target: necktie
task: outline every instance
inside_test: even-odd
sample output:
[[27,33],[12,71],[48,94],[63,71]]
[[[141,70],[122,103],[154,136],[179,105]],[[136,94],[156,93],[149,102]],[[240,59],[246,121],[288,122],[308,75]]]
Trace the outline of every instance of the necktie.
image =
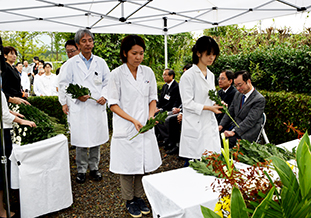
[[243,95],[241,100],[240,109],[241,109],[244,103],[245,99],[245,97],[247,96]]

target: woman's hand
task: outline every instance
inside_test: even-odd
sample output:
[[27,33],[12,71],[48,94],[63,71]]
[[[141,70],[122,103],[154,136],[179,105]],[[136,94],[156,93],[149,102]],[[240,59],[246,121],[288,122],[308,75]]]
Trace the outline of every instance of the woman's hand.
[[137,131],[141,131],[140,130],[143,126],[138,120],[134,119],[133,121],[133,125],[134,124]]
[[212,106],[211,105],[210,110],[216,114],[218,114],[223,113],[219,110],[223,108],[224,107],[217,105],[213,105],[215,106]]
[[36,125],[33,121],[25,120],[21,120],[20,124],[23,125],[29,126],[32,127],[36,127]]
[[22,118],[24,118],[24,115],[20,114],[20,113],[9,110],[11,111],[9,112],[15,116]]
[[24,103],[22,104],[30,105],[30,103],[28,101],[18,97],[10,97],[9,100],[9,102],[15,104],[19,104]]

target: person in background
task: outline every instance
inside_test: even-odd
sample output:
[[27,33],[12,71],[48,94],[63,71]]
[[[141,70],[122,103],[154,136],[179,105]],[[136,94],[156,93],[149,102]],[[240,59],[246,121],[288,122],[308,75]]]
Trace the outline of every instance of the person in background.
[[39,61],[39,57],[35,56],[34,58],[33,56],[33,65],[32,63],[33,67],[33,71],[32,69],[33,73],[33,77],[34,76],[38,74]]
[[42,96],[44,86],[43,88],[43,86],[41,82],[41,76],[45,74],[45,72],[43,68],[39,68],[38,71],[39,72],[35,75],[34,80],[33,87],[33,91],[36,96]]
[[[221,88],[218,92],[218,94],[220,97],[222,101],[226,103],[228,108],[229,108],[236,92],[237,91],[235,87],[233,86],[234,82],[234,73],[230,70],[223,70],[220,74],[218,79],[219,87]],[[216,115],[216,118],[219,124],[224,115],[224,113],[222,113]]]
[[23,69],[22,71],[26,73],[29,79],[30,84],[32,84],[33,77],[34,75],[32,69],[33,69],[28,63],[28,61],[24,61],[23,64]]
[[16,68],[19,73],[21,80],[21,84],[23,92],[25,97],[28,98],[28,94],[30,89],[30,83],[27,73],[23,71],[23,66],[21,62],[18,62],[16,65],[15,64]]
[[[75,42],[81,52],[68,60],[61,67],[59,77],[59,101],[65,114],[70,114],[69,118],[71,137],[71,144],[76,146],[76,157],[77,171],[76,182],[80,184],[86,182],[86,174],[88,167],[90,170],[90,176],[92,180],[99,181],[103,178],[99,171],[100,151],[100,145],[106,143],[109,139],[108,122],[106,110],[106,104],[108,92],[107,85],[109,80],[110,72],[105,60],[92,54],[92,50],[94,46],[94,36],[88,29],[79,29],[75,35]],[[66,94],[66,88],[70,83],[77,84],[90,89],[92,97],[98,100],[90,99],[90,95],[81,96],[76,99],[69,100],[70,96]],[[68,100],[71,103],[68,105]]]
[[111,141],[110,166],[110,171],[120,175],[120,180],[122,197],[126,202],[126,207],[129,213],[133,217],[140,217],[151,212],[142,198],[144,191],[142,183],[142,177],[147,173],[156,170],[161,164],[161,158],[155,134],[153,129],[139,135],[130,141],[130,138],[138,133],[138,132],[154,114],[156,109],[157,93],[157,87],[154,73],[151,68],[141,65],[144,56],[145,48],[145,44],[142,38],[136,35],[128,35],[121,42],[120,54],[123,64],[112,71],[108,86],[109,91],[108,96],[109,107],[113,113],[113,133]]
[[[36,124],[34,122],[22,119],[24,116],[18,113],[10,111],[8,107],[8,102],[7,104],[6,98],[3,92],[1,91],[2,116],[3,126],[4,140],[5,150],[5,154],[7,158],[7,171],[8,181],[10,181],[10,163],[9,156],[11,155],[12,149],[12,145],[11,134],[10,132],[12,128],[12,122],[16,122],[22,125],[33,127],[36,127]],[[6,213],[7,213],[4,207],[3,198],[4,176],[3,178],[4,173],[2,167],[0,167],[0,217],[6,217]],[[2,146],[0,146],[0,153],[1,157],[4,155]],[[11,217],[16,213],[12,212],[10,213]]]
[[[229,112],[232,117],[237,123],[239,127],[235,126],[235,125],[226,113],[219,124],[219,131],[224,132],[225,137],[229,139],[229,147],[231,148],[235,146],[237,139],[245,139],[251,142],[256,140],[261,128],[262,118],[265,106],[265,99],[253,86],[251,80],[251,74],[244,70],[234,73],[234,84],[238,91],[235,95],[231,104],[229,108]],[[225,130],[225,126],[228,126]]]
[[52,68],[52,64],[48,63],[45,63],[43,68],[45,73],[40,77],[41,87],[42,87],[42,91],[41,95],[44,96],[56,96],[58,95],[56,87],[57,77],[56,75],[51,72]]
[[[164,70],[163,75],[163,79],[165,83],[162,88],[161,95],[159,100],[157,103],[157,108],[156,112],[161,111],[167,111],[171,113],[172,114],[177,112],[175,110],[173,111],[174,108],[178,108],[181,104],[180,94],[179,93],[179,87],[178,83],[174,80],[175,76],[175,72],[168,68]],[[159,124],[155,126],[155,130],[158,142],[161,141],[163,142],[159,145],[161,146],[165,145],[165,149],[172,149],[169,147],[168,140],[168,130],[165,124]]]
[[70,39],[72,40],[68,40],[65,44],[66,53],[69,59],[78,54],[79,54],[80,51],[77,46],[74,40]]
[[192,49],[193,55],[192,54],[193,66],[182,75],[180,81],[180,91],[183,107],[183,115],[179,154],[179,156],[184,157],[186,161],[184,167],[189,165],[189,159],[200,159],[205,151],[210,151],[220,153],[221,146],[218,129],[218,125],[215,114],[221,113],[221,106],[215,105],[208,95],[209,90],[215,90],[215,78],[213,73],[207,67],[211,66],[219,55],[219,46],[213,38],[206,36],[201,36],[196,42]]
[[26,100],[25,95],[24,93],[23,95],[21,84],[21,79],[17,70],[14,66],[15,60],[16,62],[17,52],[15,48],[10,46],[8,46],[3,48],[3,53],[6,61],[3,65],[2,72],[2,88],[8,102],[16,104],[24,103],[25,104],[31,104]]

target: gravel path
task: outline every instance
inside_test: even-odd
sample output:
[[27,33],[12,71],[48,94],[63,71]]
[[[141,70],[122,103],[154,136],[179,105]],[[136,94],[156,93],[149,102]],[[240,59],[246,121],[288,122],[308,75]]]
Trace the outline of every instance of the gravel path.
[[[103,176],[102,182],[94,182],[88,178],[88,173],[86,182],[83,184],[77,184],[75,181],[76,172],[75,157],[75,149],[70,149],[69,153],[70,155],[71,173],[73,197],[74,201],[71,207],[57,212],[42,216],[39,218],[62,217],[80,218],[103,217],[107,218],[114,217],[120,218],[127,217],[131,217],[126,211],[124,199],[122,201],[119,180],[119,175],[114,174],[109,171],[109,157],[110,151],[109,142],[101,146],[101,160],[99,165],[100,169],[99,169]],[[176,155],[166,155],[163,147],[160,148],[163,163],[159,169],[152,173],[157,173],[179,168],[183,167],[183,160]],[[152,217],[152,212],[147,215],[143,215],[143,217]]]

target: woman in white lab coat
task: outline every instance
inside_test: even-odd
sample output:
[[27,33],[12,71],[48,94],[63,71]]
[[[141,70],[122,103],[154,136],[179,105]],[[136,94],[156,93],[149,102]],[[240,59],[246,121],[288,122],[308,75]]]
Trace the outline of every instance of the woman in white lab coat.
[[56,74],[54,74],[51,72],[52,68],[52,64],[48,63],[45,63],[43,68],[45,73],[41,76],[40,80],[42,87],[42,91],[41,95],[44,96],[56,96],[58,95],[56,87],[57,78]]
[[124,64],[113,70],[108,85],[108,104],[113,112],[113,133],[111,143],[110,171],[114,173],[120,174],[121,190],[122,196],[127,202],[126,206],[132,217],[140,217],[141,213],[146,214],[150,212],[141,197],[144,193],[142,185],[142,176],[146,173],[156,170],[161,164],[161,158],[156,139],[153,129],[139,135],[131,141],[130,138],[136,134],[146,123],[149,118],[154,116],[157,98],[157,89],[155,77],[153,71],[148,67],[139,64],[143,61],[145,46],[143,39],[136,35],[129,35],[123,39],[121,44],[120,55]]
[[215,40],[208,36],[204,36],[198,39],[192,50],[193,52],[193,66],[182,75],[179,85],[182,103],[183,105],[183,115],[181,135],[179,156],[186,158],[185,166],[189,166],[188,159],[200,159],[203,153],[206,151],[220,152],[220,147],[221,147],[217,121],[215,115],[222,112],[218,109],[222,108],[209,99],[208,93],[210,89],[215,89],[215,79],[214,75],[207,67],[213,64],[219,54],[219,48]]

